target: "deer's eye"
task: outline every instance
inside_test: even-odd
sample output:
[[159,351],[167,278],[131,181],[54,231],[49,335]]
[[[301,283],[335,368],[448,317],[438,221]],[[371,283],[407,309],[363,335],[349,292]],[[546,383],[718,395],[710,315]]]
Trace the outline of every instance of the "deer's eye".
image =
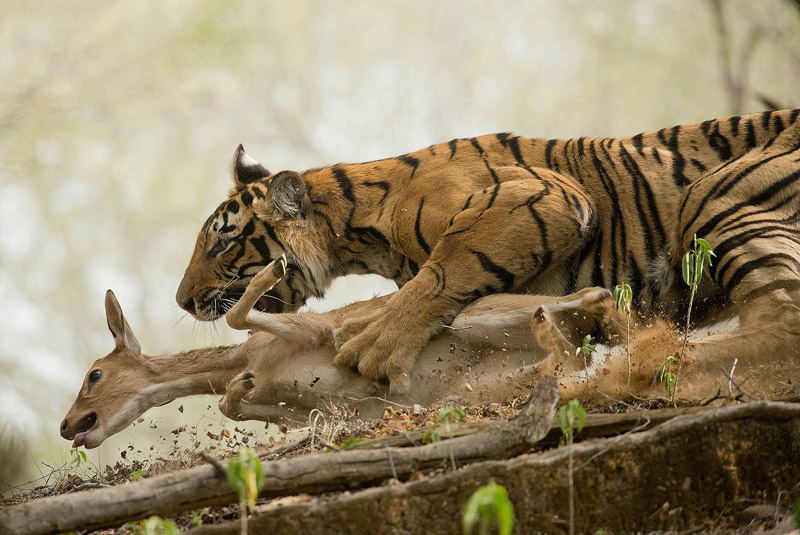
[[89,377],[89,381],[92,383],[96,382],[100,378],[102,374],[101,370],[94,370],[90,373]]

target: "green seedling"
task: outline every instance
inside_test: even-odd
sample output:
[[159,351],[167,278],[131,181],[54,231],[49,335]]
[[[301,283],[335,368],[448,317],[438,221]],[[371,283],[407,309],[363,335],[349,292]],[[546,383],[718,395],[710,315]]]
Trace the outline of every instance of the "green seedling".
[[335,451],[345,451],[366,439],[362,438],[355,437],[346,441],[339,446],[327,447],[325,448],[324,453],[329,453]]
[[355,437],[346,441],[342,444],[339,447],[340,450],[344,451],[365,440],[362,438]]
[[557,414],[559,425],[566,444],[572,444],[574,436],[574,431],[577,426],[577,432],[582,431],[585,421],[585,411],[577,399],[573,399],[566,405],[560,407]]
[[130,524],[134,535],[180,535],[180,532],[176,525],[171,521],[163,519],[157,516],[152,516],[147,519],[141,520],[135,523]]
[[448,405],[440,410],[437,415],[439,420],[444,424],[446,430],[449,434],[451,423],[456,423],[466,421],[466,413],[461,409],[453,405]]
[[491,479],[488,484],[479,487],[469,498],[462,511],[462,526],[464,535],[471,535],[476,524],[478,524],[478,535],[487,535],[494,522],[500,535],[509,535],[512,531],[515,520],[515,511],[505,488]]
[[[451,436],[451,423],[458,423],[466,420],[466,413],[461,409],[453,405],[449,405],[439,410],[438,415],[437,415],[440,421],[444,424],[446,433]],[[451,465],[454,471],[456,470],[456,466],[452,442],[450,442],[450,451]]]
[[[557,415],[560,428],[565,442],[567,446],[572,446],[576,427],[578,432],[582,431],[585,421],[585,411],[578,400],[573,399],[566,405],[559,408]],[[569,531],[570,535],[574,535],[574,493],[573,470],[573,455],[572,448],[569,448],[568,459],[569,512]]]
[[588,362],[587,357],[590,357],[592,353],[596,353],[597,351],[595,347],[591,343],[592,339],[591,335],[587,334],[582,341],[582,345],[577,348],[575,355],[577,356],[582,355],[584,362],[586,377],[587,386],[589,379]]
[[659,380],[663,383],[668,398],[671,399],[674,393],[673,391],[676,385],[677,380],[676,375],[673,371],[674,364],[678,362],[679,358],[672,356],[668,356],[664,363],[659,370]]
[[699,238],[695,234],[693,238],[693,248],[685,253],[682,259],[682,275],[685,282],[690,288],[690,298],[687,311],[684,338],[680,355],[678,359],[678,366],[670,400],[674,403],[676,392],[677,394],[678,381],[689,334],[691,314],[694,300],[699,284],[702,279],[703,270],[706,263],[710,266],[712,265],[711,257],[715,255],[710,245],[705,239]]
[[75,448],[70,450],[71,459],[70,461],[70,465],[75,466],[80,466],[88,463],[86,452],[79,449]]
[[203,524],[203,520],[201,514],[199,510],[192,510],[190,514],[190,525],[193,526],[199,526]]
[[441,437],[435,427],[433,429],[427,432],[423,435],[422,442],[424,444],[429,444],[439,442],[441,441]]
[[798,498],[798,499],[794,504],[792,510],[793,508],[793,514],[795,525],[796,528],[800,529],[800,498]]
[[614,294],[615,305],[617,310],[622,310],[626,318],[626,343],[627,365],[627,383],[628,389],[630,392],[631,368],[630,339],[630,328],[631,308],[633,293],[629,284],[623,283],[615,287]]
[[228,463],[226,474],[228,482],[235,491],[239,497],[239,504],[242,535],[247,535],[247,510],[255,505],[255,501],[265,481],[264,471],[260,461],[253,450],[243,446],[238,452],[238,456],[231,459]]

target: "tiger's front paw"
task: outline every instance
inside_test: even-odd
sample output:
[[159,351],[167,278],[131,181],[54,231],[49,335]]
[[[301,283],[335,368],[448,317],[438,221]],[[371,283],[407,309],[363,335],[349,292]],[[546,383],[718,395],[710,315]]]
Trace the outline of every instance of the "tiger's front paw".
[[340,367],[351,368],[356,366],[360,374],[373,381],[389,380],[391,393],[404,393],[408,391],[410,372],[422,348],[427,343],[429,336],[427,330],[410,328],[397,320],[397,316],[389,309],[375,314],[367,318],[345,323],[335,335],[337,347],[339,351],[334,361]]

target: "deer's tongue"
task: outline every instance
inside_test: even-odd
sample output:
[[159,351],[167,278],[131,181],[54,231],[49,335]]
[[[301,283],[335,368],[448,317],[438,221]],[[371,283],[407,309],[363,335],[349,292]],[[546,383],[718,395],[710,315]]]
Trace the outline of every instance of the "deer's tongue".
[[72,446],[73,448],[77,448],[84,445],[85,439],[85,437],[88,431],[86,432],[77,433],[74,438]]

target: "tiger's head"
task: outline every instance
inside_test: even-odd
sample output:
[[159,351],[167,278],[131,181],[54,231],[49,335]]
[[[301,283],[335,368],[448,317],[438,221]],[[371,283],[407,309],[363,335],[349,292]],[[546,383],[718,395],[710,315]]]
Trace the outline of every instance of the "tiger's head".
[[256,308],[270,313],[293,312],[305,303],[309,296],[321,297],[330,279],[325,268],[328,263],[326,241],[307,216],[310,202],[307,186],[300,174],[289,170],[273,174],[246,153],[240,144],[234,153],[233,168],[234,188],[204,224],[199,234],[193,254],[176,295],[178,305],[199,320],[210,321],[223,316],[242,294],[252,276],[284,253],[288,261],[286,275],[280,283],[258,300]]

